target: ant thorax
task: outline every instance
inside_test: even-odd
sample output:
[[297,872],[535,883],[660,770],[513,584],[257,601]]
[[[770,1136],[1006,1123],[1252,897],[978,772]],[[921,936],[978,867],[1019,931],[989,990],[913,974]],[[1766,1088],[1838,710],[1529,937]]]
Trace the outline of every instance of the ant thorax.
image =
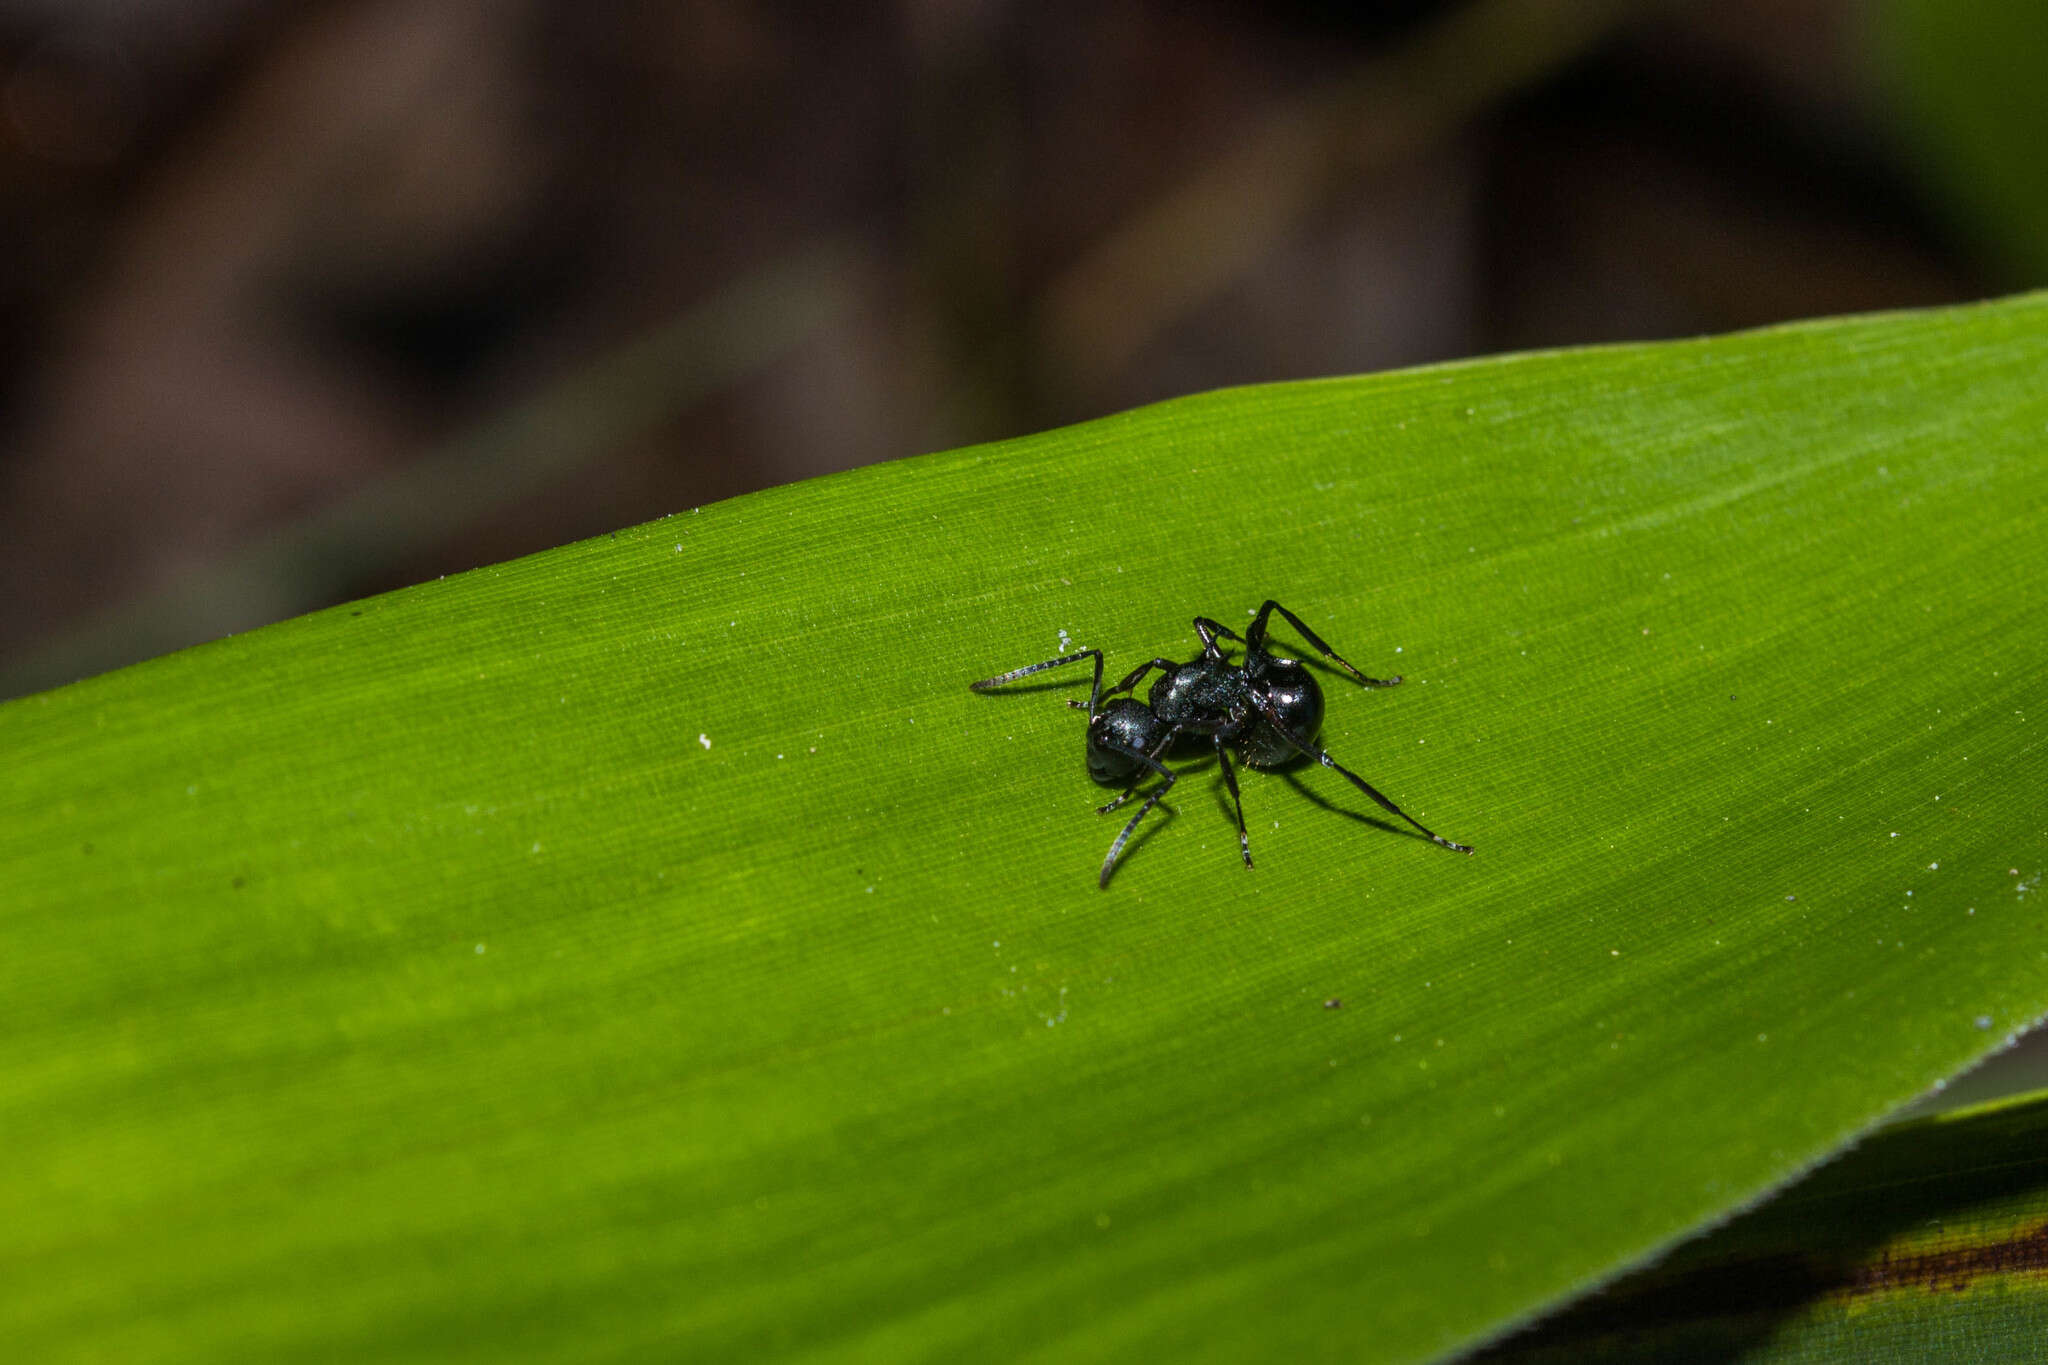
[[1243,670],[1221,657],[1199,657],[1175,668],[1154,682],[1147,697],[1151,708],[1166,725],[1179,725],[1207,735],[1239,729],[1250,718],[1251,706]]

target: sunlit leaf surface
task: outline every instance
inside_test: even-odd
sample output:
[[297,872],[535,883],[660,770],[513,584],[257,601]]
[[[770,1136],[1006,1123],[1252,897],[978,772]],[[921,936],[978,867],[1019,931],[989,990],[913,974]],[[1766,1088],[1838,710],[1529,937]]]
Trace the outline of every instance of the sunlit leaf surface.
[[[770,492],[298,620],[0,707],[0,1134],[0,1331],[21,1359],[1083,1359],[1421,1359],[1487,1338],[1782,1183],[2048,1009],[2043,913],[2048,543],[2048,299],[1202,396],[1028,439],[903,462]],[[1085,645],[1109,649],[1112,671],[1194,652],[1191,616],[1236,620],[1271,595],[1392,690],[1365,691],[1326,671],[1330,751],[1473,857],[1430,846],[1325,770],[1244,778],[1256,871],[1245,871],[1216,767],[1193,765],[1102,892],[1094,876],[1117,822],[1094,815],[1072,685],[976,696],[967,681]]]

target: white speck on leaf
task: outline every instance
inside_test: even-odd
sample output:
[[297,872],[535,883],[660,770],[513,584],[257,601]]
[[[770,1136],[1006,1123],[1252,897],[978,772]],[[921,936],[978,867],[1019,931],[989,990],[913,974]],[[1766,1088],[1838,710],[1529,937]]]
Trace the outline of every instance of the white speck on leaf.
[[709,750],[712,746],[711,741],[707,734],[701,733],[698,737],[698,741],[702,748]]

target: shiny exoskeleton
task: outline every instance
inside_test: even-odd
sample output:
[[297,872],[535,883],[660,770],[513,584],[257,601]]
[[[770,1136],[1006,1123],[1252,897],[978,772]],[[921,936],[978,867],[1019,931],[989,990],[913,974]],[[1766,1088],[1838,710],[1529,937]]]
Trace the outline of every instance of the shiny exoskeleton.
[[[1098,810],[1106,815],[1129,800],[1149,773],[1163,778],[1116,838],[1102,866],[1099,884],[1105,887],[1121,852],[1143,818],[1171,788],[1178,775],[1161,761],[1177,746],[1193,739],[1213,748],[1236,811],[1244,865],[1253,866],[1231,750],[1249,768],[1271,769],[1306,757],[1341,774],[1385,810],[1406,821],[1436,844],[1468,855],[1472,848],[1436,836],[1353,772],[1341,766],[1316,743],[1325,710],[1320,686],[1301,662],[1273,655],[1265,643],[1269,619],[1276,612],[1322,655],[1366,687],[1389,687],[1403,680],[1369,678],[1335,652],[1294,614],[1270,599],[1263,603],[1243,636],[1206,617],[1195,617],[1194,627],[1204,646],[1201,655],[1182,664],[1154,657],[1105,692],[1102,651],[1090,648],[969,684],[976,691],[988,691],[1039,672],[1091,659],[1095,676],[1089,702],[1067,704],[1088,711],[1087,762],[1091,777],[1105,785],[1125,785],[1124,793]],[[1243,646],[1243,660],[1233,663],[1218,640],[1233,640]],[[1133,695],[1139,683],[1157,671],[1143,703]]]

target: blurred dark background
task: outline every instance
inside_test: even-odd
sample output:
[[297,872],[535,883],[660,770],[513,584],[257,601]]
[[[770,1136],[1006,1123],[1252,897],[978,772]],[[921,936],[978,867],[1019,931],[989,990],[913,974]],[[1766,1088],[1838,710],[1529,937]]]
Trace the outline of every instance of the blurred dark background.
[[856,5],[740,0],[0,0],[0,696],[31,690],[285,615],[554,545],[745,491],[873,461],[1035,430],[1215,385],[1362,371],[1508,349],[1705,333],[1812,315],[1973,299],[2048,279],[2046,5],[1995,0],[1394,0],[1364,5],[942,0]]

